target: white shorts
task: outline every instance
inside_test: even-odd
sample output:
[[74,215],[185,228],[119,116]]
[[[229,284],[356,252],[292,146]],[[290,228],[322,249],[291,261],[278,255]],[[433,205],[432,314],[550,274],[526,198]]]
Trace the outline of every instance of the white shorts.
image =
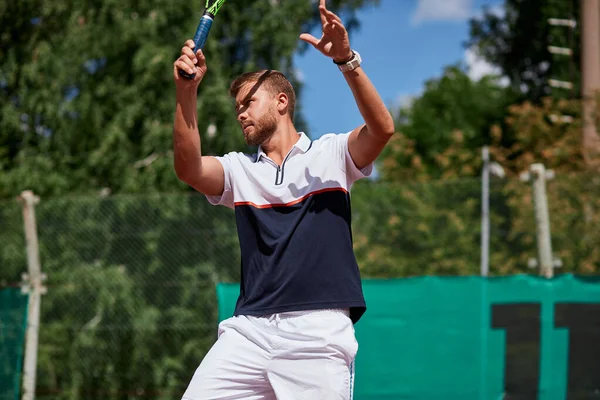
[[330,400],[352,400],[354,377],[354,361],[358,348],[353,325],[346,310],[319,310],[274,314],[262,317],[236,316],[223,321],[219,324],[218,339],[202,361],[183,396],[184,400],[242,399],[247,400]]

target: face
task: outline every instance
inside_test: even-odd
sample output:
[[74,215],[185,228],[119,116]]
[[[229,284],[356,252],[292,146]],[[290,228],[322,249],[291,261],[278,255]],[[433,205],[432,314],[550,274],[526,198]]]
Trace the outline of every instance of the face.
[[236,97],[236,106],[237,118],[241,126],[247,144],[253,146],[258,146],[268,139],[275,133],[278,123],[277,103],[276,97],[263,88],[254,89],[254,83],[250,82],[243,86]]

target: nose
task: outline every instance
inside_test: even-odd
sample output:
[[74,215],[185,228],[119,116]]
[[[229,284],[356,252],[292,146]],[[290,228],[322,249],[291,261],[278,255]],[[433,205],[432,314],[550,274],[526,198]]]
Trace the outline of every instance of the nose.
[[237,119],[240,123],[246,120],[247,119],[247,115],[245,111],[240,111],[242,112],[238,112]]

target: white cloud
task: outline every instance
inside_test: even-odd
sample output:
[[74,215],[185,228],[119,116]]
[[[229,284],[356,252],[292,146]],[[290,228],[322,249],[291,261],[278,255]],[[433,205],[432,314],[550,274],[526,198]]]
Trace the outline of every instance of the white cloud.
[[410,108],[415,100],[419,97],[421,93],[415,94],[399,93],[395,98],[388,103],[388,107],[392,115],[396,116],[400,110]]
[[[469,77],[474,81],[478,81],[485,76],[494,75],[500,76],[503,72],[497,67],[490,64],[478,55],[475,48],[470,48],[465,51],[465,62],[467,66],[467,72]],[[503,86],[507,86],[509,82],[507,77],[502,77],[498,82]]]
[[[506,10],[503,4],[495,4],[487,9],[491,14],[496,16],[503,19],[506,14]],[[483,7],[476,12],[471,16],[475,19],[479,20],[483,19],[484,15],[484,9]]]
[[304,83],[306,80],[305,73],[299,68],[295,68],[294,71],[295,78],[301,83]]
[[393,106],[399,109],[403,108],[407,108],[410,107],[417,96],[409,94],[399,94],[396,98],[393,103]]
[[411,19],[413,26],[428,21],[462,21],[468,19],[472,14],[472,0],[418,0],[417,8],[413,14]]

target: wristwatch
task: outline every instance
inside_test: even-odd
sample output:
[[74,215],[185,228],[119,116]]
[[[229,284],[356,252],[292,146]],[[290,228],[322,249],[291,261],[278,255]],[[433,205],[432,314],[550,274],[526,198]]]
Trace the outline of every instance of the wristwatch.
[[334,61],[334,62],[342,72],[345,72],[350,71],[355,69],[361,64],[362,60],[360,55],[357,51],[353,50],[352,51],[352,57],[350,60],[343,62],[339,63]]

